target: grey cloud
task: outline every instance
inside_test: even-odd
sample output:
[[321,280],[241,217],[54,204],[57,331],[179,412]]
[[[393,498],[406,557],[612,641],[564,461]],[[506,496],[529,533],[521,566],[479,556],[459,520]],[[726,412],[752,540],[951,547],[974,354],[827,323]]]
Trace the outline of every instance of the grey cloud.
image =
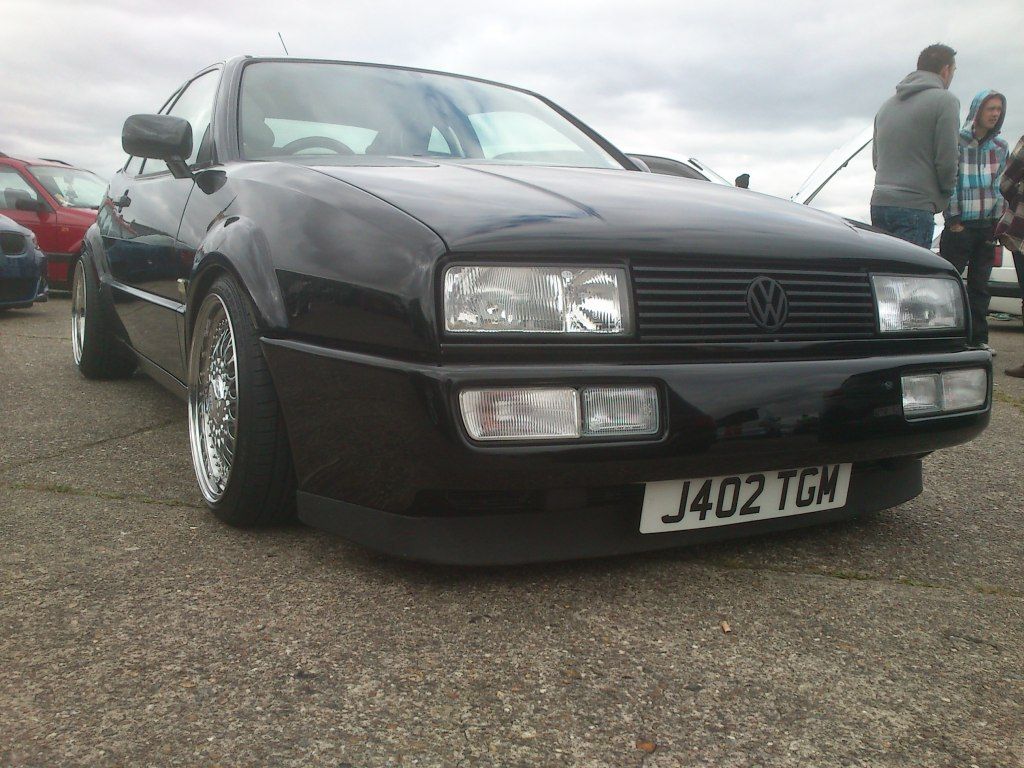
[[960,2],[891,1],[883,8],[793,0],[690,4],[648,0],[628,4],[526,0],[497,8],[455,0],[443,6],[357,1],[342,4],[320,0],[287,4],[262,0],[237,6],[220,2],[138,0],[129,6],[94,2],[6,2],[2,12],[6,34],[0,53],[4,107],[0,123],[0,150],[61,157],[108,174],[124,160],[119,147],[120,124],[129,113],[155,110],[180,82],[207,63],[240,53],[281,54],[276,32],[281,31],[293,55],[404,64],[485,77],[536,90],[557,101],[628,150],[700,156],[728,176],[749,170],[756,188],[787,194],[835,146],[869,123],[880,103],[913,65],[919,48],[940,39],[959,49],[959,70],[953,88],[965,106],[975,91],[986,86],[1002,88],[1010,101],[1005,133],[1014,139],[1024,131],[1024,50],[1018,43],[1024,10],[1016,0],[990,0],[970,14]]

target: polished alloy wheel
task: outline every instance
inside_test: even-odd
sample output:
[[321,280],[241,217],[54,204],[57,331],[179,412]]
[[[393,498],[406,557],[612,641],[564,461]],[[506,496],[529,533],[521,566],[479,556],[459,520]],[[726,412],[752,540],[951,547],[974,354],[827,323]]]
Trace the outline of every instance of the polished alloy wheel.
[[76,263],[73,275],[71,312],[71,329],[74,361],[76,365],[81,364],[85,336],[86,314],[86,278],[84,264],[80,258]]
[[224,303],[218,295],[210,293],[201,305],[196,321],[190,353],[188,399],[190,441],[194,468],[204,498],[211,504],[217,503],[223,496],[229,480],[236,450],[238,418],[238,380],[234,331]]

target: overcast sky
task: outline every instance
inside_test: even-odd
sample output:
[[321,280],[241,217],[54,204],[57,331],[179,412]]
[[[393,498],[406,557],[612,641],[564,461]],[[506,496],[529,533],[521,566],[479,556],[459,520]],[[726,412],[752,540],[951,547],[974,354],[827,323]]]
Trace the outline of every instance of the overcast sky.
[[[682,158],[697,156],[728,179],[749,171],[753,189],[788,197],[827,154],[869,124],[877,108],[915,64],[920,48],[942,41],[958,49],[958,70],[951,90],[960,98],[963,117],[973,95],[983,87],[1000,89],[1009,100],[1004,136],[1012,145],[1024,131],[1024,1],[990,0],[981,3],[892,1],[883,3],[780,0],[584,2],[465,2],[425,3],[310,0],[243,3],[133,0],[127,3],[47,0],[0,0],[3,43],[0,47],[0,152],[62,158],[108,177],[124,160],[120,147],[120,127],[127,114],[155,111],[179,84],[202,66],[238,54],[281,55],[280,31],[292,55],[408,65],[479,76],[535,90],[556,101],[624,150]],[[853,164],[823,201],[827,207],[864,216],[872,178],[868,162]]]

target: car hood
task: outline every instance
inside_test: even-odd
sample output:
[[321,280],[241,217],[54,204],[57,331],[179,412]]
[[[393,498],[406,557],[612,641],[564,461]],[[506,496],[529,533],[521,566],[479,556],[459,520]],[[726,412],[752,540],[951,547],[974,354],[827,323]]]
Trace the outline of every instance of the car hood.
[[625,250],[699,255],[727,253],[769,257],[820,258],[822,254],[855,257],[878,254],[878,242],[868,243],[860,231],[838,217],[768,196],[728,187],[646,173],[611,170],[390,160],[385,164],[347,163],[341,158],[332,165],[317,163],[313,169],[356,187],[406,212],[436,232],[451,251],[621,251]]
[[873,125],[869,125],[855,136],[829,154],[812,172],[790,199],[794,202],[808,206],[818,194],[851,160],[868,146],[873,141]]

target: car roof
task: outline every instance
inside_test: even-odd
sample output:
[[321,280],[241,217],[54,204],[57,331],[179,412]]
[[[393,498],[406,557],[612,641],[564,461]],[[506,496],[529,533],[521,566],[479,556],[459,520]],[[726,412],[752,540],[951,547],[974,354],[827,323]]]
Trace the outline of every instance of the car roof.
[[50,166],[57,167],[76,168],[72,164],[61,160],[50,158],[14,157],[0,151],[0,163],[11,165],[34,166]]
[[62,160],[50,158],[13,157],[0,151],[0,165],[7,165],[13,167],[24,169],[35,167],[43,167],[62,168],[74,170],[96,175],[93,171]]

